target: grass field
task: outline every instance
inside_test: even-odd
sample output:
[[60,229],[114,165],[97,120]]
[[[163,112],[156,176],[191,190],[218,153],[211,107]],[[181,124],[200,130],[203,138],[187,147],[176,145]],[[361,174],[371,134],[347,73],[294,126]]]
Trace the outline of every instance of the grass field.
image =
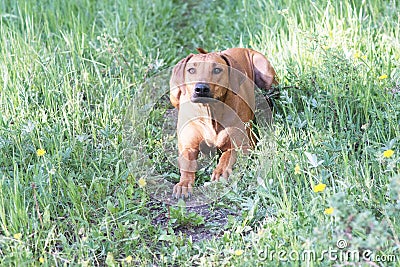
[[[115,0],[26,1],[2,0],[0,7],[0,266],[275,266],[279,265],[316,266],[400,266],[400,4],[396,1],[308,1],[277,0],[171,1]],[[267,55],[279,76],[281,90],[274,117],[276,148],[271,165],[269,148],[262,141],[245,170],[240,170],[241,179],[225,196],[207,206],[192,208],[170,206],[151,197],[142,153],[156,153],[160,133],[150,127],[139,127],[132,133],[130,146],[125,142],[124,127],[127,112],[131,112],[133,125],[156,120],[163,114],[142,114],[142,108],[130,108],[131,103],[146,102],[147,96],[138,93],[142,84],[173,66],[176,62],[199,47],[212,51],[236,46],[253,48]],[[146,159],[148,166],[156,166],[172,179],[176,178],[177,168],[166,164],[156,154]],[[128,161],[125,152],[128,148],[132,153]]]

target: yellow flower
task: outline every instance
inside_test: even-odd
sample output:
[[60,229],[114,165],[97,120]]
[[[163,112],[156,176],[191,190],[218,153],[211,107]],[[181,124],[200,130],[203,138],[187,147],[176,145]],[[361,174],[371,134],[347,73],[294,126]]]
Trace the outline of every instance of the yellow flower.
[[140,178],[138,181],[138,184],[140,188],[141,188],[145,187],[147,183],[145,179],[144,178]]
[[388,78],[388,75],[384,74],[378,77],[379,80],[383,80]]
[[234,251],[234,255],[239,256],[240,256],[245,252],[243,250],[239,249]]
[[325,190],[326,186],[326,184],[320,183],[318,185],[314,186],[314,189],[313,190],[315,193],[322,192]]
[[42,265],[45,261],[46,260],[42,257],[41,258],[40,256],[39,261]]
[[330,215],[334,212],[334,208],[332,207],[328,208],[326,208],[324,212],[325,214]]
[[14,238],[18,240],[20,240],[22,238],[22,234],[21,233],[17,233],[13,235]]
[[327,45],[322,45],[322,49],[324,50],[328,50],[330,47]]
[[294,174],[297,175],[301,174],[299,163],[298,165],[297,163],[294,169]]
[[124,260],[125,262],[130,263],[131,263],[133,259],[132,256],[127,256]]
[[390,150],[386,150],[383,152],[383,156],[386,158],[389,158],[393,156],[394,152],[392,149],[388,149]]
[[353,56],[356,60],[357,59],[361,57],[361,53],[358,51],[356,51]]
[[262,236],[263,236],[265,231],[263,230],[265,229],[260,229],[257,234],[257,235],[261,237]]
[[46,151],[43,149],[41,148],[37,150],[37,156],[40,157],[46,154]]

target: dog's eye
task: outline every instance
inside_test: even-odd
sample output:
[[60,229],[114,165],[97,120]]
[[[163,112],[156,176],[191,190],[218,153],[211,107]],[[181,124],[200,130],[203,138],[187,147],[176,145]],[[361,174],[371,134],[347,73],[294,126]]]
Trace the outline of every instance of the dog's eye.
[[222,72],[222,69],[220,68],[214,68],[213,71],[214,74],[218,74]]
[[196,72],[195,68],[189,68],[188,71],[190,74],[194,74]]

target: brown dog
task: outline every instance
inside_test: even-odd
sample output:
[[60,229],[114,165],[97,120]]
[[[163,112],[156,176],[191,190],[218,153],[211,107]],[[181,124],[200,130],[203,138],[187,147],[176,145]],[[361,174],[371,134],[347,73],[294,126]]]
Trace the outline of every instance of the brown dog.
[[180,182],[173,187],[173,196],[177,198],[190,196],[195,179],[195,173],[197,169],[197,158],[201,147],[205,145],[219,149],[222,153],[218,163],[210,179],[217,182],[221,177],[228,178],[232,171],[232,167],[236,159],[237,149],[241,149],[245,152],[254,145],[254,138],[251,131],[251,122],[254,118],[255,100],[254,86],[272,92],[271,84],[277,84],[275,77],[276,73],[268,60],[259,52],[244,48],[234,48],[219,52],[209,53],[198,47],[199,54],[191,54],[182,60],[174,67],[170,81],[170,100],[175,107],[179,109],[177,130],[178,134],[178,145],[179,155],[178,162],[180,170]]

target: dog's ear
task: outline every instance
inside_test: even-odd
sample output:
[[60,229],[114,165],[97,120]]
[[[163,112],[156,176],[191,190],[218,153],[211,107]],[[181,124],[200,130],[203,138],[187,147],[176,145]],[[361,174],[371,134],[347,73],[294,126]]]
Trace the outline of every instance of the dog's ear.
[[229,88],[233,93],[238,94],[240,89],[241,84],[243,83],[246,78],[245,72],[242,67],[237,61],[227,54],[221,53],[220,55],[222,58],[227,64],[229,68],[229,84],[230,88]]
[[194,54],[190,54],[190,55],[180,61],[174,66],[170,80],[170,100],[174,107],[179,108],[180,96],[186,94],[185,75],[185,68],[187,63],[193,55]]
[[200,47],[195,49],[201,54],[207,54],[208,52],[202,48],[200,48]]
[[266,94],[272,97],[279,97],[279,92],[278,88],[271,87],[274,85],[279,85],[276,77],[276,73],[269,61],[266,57],[259,53],[254,53],[252,59],[253,63],[254,75],[254,81],[258,88],[265,90]]

